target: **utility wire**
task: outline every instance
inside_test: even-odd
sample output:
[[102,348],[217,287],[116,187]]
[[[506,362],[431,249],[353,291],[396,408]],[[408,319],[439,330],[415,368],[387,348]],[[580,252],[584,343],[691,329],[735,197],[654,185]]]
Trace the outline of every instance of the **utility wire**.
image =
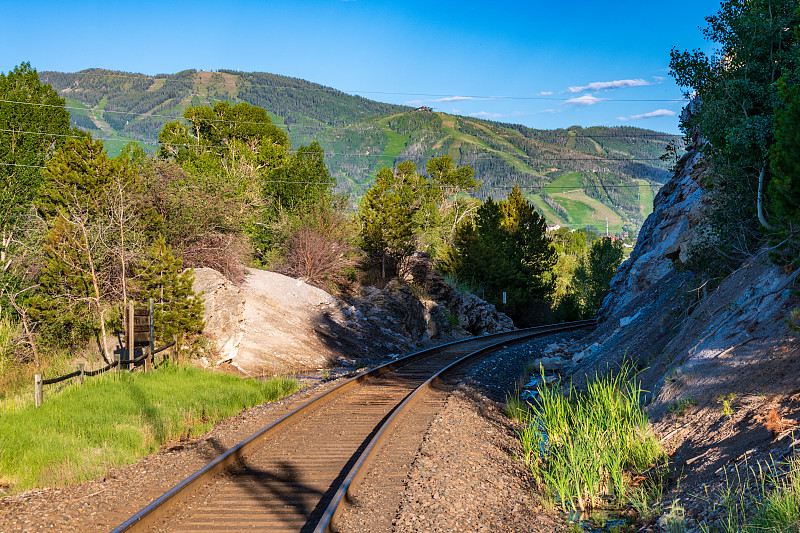
[[[566,130],[543,130],[531,129],[536,132],[543,132],[532,137],[527,137],[520,132],[524,139],[539,140],[539,136],[548,136],[580,138],[624,138],[628,139],[649,138],[659,139],[664,138],[681,138],[685,136],[678,134],[657,133],[639,134],[600,134],[594,135],[574,134]],[[102,110],[91,108],[58,105],[33,102],[25,102],[0,99],[0,103],[4,103],[63,109],[81,111],[94,113],[95,112],[122,114],[136,117],[157,118],[165,118],[181,120],[189,120],[182,116],[153,113],[141,113],[126,111]],[[207,118],[201,118],[205,121],[226,124],[269,125],[279,128],[284,128],[290,131],[306,129],[323,131],[338,130],[367,131],[372,128],[363,128],[355,129],[348,126],[314,125],[296,125],[276,124],[269,122],[240,121],[223,119]],[[445,131],[429,130],[419,130],[414,133],[423,134],[433,134],[452,135]],[[375,130],[383,132],[384,128],[374,127]],[[513,130],[519,131],[510,126],[500,126]],[[479,134],[472,135],[481,138]]]
[[[585,191],[583,187],[577,188],[573,186],[526,185],[518,185],[520,184],[502,186],[500,185],[484,185],[482,184],[474,189],[476,190],[480,189],[505,190],[516,186],[524,190],[543,189],[552,190]],[[261,183],[278,184],[315,185],[319,186],[324,184],[324,182],[317,182],[286,180],[265,180]],[[8,166],[34,168],[46,169],[46,166],[30,165],[7,163],[0,163],[0,166]],[[428,188],[449,189],[453,187],[446,185],[426,184],[428,185],[415,185],[416,188]],[[629,191],[630,187],[619,185],[611,185],[607,186],[600,186],[597,188],[608,189],[625,189]],[[648,182],[648,187],[653,185]]]
[[[559,158],[549,157],[541,157],[518,154],[509,154],[510,156],[531,161],[628,161],[632,162],[649,161],[660,161],[661,157],[643,158],[608,157],[594,156],[582,158],[576,157],[563,157]],[[390,155],[355,152],[332,152],[323,152],[325,157],[343,157],[394,158]],[[132,142],[142,143],[151,146],[170,146],[218,149],[225,146],[179,143],[170,143],[133,140]],[[37,135],[79,139],[84,137],[79,135],[59,134],[55,133],[0,129],[0,133],[11,133]],[[487,160],[495,159],[501,155],[488,155],[475,157],[461,156],[468,161]],[[93,140],[123,142],[127,140],[104,137],[98,137]],[[303,151],[296,150],[289,154],[320,154],[315,151]]]
[[[565,98],[546,95],[526,96],[500,95],[463,95],[411,92],[398,92],[348,89],[337,89],[308,81],[308,83],[318,85],[316,87],[279,86],[275,85],[254,83],[250,81],[246,81],[241,85],[272,89],[310,91],[345,94],[349,96],[360,93],[405,96],[418,96],[448,98],[458,97],[485,100],[535,100],[558,101],[568,101],[574,98]],[[150,75],[131,73],[113,72],[89,72],[63,73],[55,71],[42,71],[69,76],[94,76],[117,77],[131,77],[142,80],[149,79],[154,81],[158,79],[169,79],[177,73],[158,78]],[[677,98],[665,99],[613,99],[609,98],[604,101],[623,102],[670,102],[681,101]],[[216,71],[195,71],[195,75],[204,72],[233,75],[227,72],[223,73]],[[376,102],[401,107],[414,107],[413,105],[403,104],[392,104],[381,102]],[[271,74],[256,72],[241,72],[236,75],[258,74]],[[597,92],[588,90],[583,92]]]

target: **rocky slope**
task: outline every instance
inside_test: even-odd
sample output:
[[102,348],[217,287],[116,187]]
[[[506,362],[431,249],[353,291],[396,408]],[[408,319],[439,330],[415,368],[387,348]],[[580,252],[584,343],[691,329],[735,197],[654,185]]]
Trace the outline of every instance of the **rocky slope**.
[[272,272],[248,269],[245,281],[238,286],[213,269],[195,269],[194,291],[203,293],[205,304],[205,336],[211,341],[212,351],[202,362],[211,365],[228,364],[249,376],[315,370],[337,364],[364,364],[386,355],[406,352],[418,346],[481,334],[506,331],[514,328],[513,322],[490,304],[472,295],[465,295],[454,289],[432,270],[423,255],[414,259],[411,275],[404,281],[393,280],[382,289],[362,287],[343,300],[296,279]]
[[626,364],[639,370],[644,388],[650,391],[648,410],[655,428],[672,454],[672,496],[681,495],[692,519],[713,522],[720,515],[717,507],[689,494],[704,494],[702,484],[721,485],[737,468],[788,456],[796,442],[788,438],[792,424],[777,428],[768,422],[768,417],[793,421],[800,417],[800,361],[800,337],[786,326],[786,318],[800,303],[796,295],[798,272],[770,265],[765,248],[751,257],[723,280],[709,280],[682,267],[690,247],[701,241],[704,212],[709,200],[700,183],[705,169],[698,149],[703,139],[697,139],[691,151],[678,162],[674,175],[656,197],[653,214],[647,219],[631,257],[616,272],[610,293],[601,309],[598,329],[577,345],[553,348],[550,354],[564,360],[555,364],[579,383]]

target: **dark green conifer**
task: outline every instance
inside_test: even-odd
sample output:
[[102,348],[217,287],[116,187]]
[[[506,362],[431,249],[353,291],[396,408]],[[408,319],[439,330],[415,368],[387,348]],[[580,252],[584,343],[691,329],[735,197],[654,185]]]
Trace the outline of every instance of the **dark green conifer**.
[[178,335],[180,345],[202,333],[205,324],[203,319],[204,309],[202,297],[193,291],[194,274],[192,269],[183,270],[183,263],[181,258],[174,255],[162,236],[160,234],[149,252],[149,263],[137,273],[138,306],[147,306],[151,297],[154,301],[154,315],[155,337],[158,345],[171,341],[174,335]]

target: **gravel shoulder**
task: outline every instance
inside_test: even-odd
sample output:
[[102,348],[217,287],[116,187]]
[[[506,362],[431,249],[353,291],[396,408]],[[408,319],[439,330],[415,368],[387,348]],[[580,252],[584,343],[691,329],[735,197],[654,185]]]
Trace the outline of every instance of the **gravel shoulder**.
[[[503,532],[556,532],[568,530],[562,516],[547,511],[535,494],[535,481],[520,459],[521,449],[516,438],[517,424],[504,415],[503,408],[507,391],[513,390],[526,363],[550,343],[567,341],[573,335],[555,335],[508,347],[473,365],[452,392],[441,399],[435,415],[409,458],[410,465],[399,494],[386,493],[378,480],[369,473],[358,493],[355,505],[343,514],[341,528],[343,532],[385,531],[408,532],[492,531]],[[387,499],[396,507],[391,525],[377,519],[375,509],[386,507]],[[390,442],[386,447],[395,451]]]

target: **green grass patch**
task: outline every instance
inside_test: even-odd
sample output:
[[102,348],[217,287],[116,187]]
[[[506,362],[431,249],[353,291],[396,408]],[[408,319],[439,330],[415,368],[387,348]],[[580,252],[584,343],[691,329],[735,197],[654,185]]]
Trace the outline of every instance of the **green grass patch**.
[[387,144],[382,153],[381,157],[377,158],[373,174],[377,173],[380,168],[387,167],[391,167],[396,159],[404,149],[410,138],[410,136],[397,133],[387,128],[384,131],[387,140]]
[[0,415],[0,484],[6,485],[13,494],[33,487],[62,486],[94,478],[114,466],[131,463],[177,437],[197,435],[210,429],[215,422],[234,415],[247,408],[268,401],[273,401],[297,390],[298,381],[287,378],[275,378],[268,381],[260,381],[189,367],[168,366],[149,373],[108,373],[100,377],[87,378],[85,385],[68,387],[58,395],[48,397],[46,389],[44,405],[38,409],[30,406]]
[[652,213],[653,209],[653,202],[654,198],[653,189],[647,181],[642,179],[636,179],[635,181],[638,185],[638,195],[641,213],[645,217]]
[[527,198],[532,201],[535,205],[537,207],[543,211],[548,224],[566,224],[566,221],[559,215],[543,200],[541,196],[537,194],[527,195]]
[[582,172],[572,172],[561,176],[560,176],[545,186],[545,192],[551,196],[555,194],[563,193],[570,190],[577,189],[582,189],[583,185]]
[[700,524],[703,531],[714,533],[780,533],[798,530],[800,522],[800,458],[795,458],[788,463],[775,463],[766,467],[759,464],[755,467],[744,466],[741,470],[737,468],[732,472],[726,472],[726,483],[719,493],[710,494],[710,511],[721,517],[714,524]]
[[533,473],[543,481],[548,493],[565,510],[588,510],[610,501],[617,505],[624,505],[637,494],[651,491],[654,485],[660,486],[660,479],[652,479],[650,487],[638,484],[646,471],[660,475],[667,463],[667,456],[659,441],[649,427],[647,418],[640,406],[643,392],[629,370],[624,370],[618,374],[595,379],[583,393],[571,386],[565,395],[559,386],[539,385],[537,402],[529,403],[524,426],[519,435],[527,464]]

